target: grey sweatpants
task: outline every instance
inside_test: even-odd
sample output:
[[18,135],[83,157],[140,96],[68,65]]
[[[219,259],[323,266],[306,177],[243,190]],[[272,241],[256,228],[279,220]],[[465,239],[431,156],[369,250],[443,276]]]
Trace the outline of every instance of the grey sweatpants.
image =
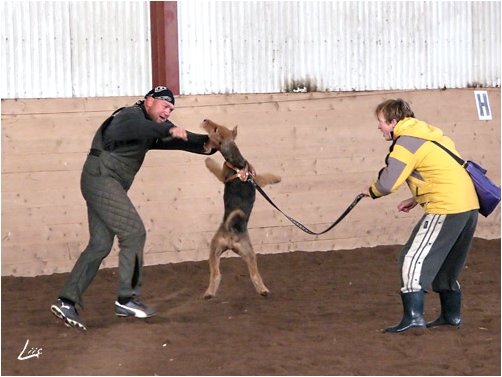
[[477,224],[478,214],[477,209],[463,213],[446,215],[430,214],[425,214],[415,227],[409,239],[401,251],[399,262],[401,273],[401,293],[415,292],[422,290],[427,291],[431,289],[436,292],[445,291],[460,291],[458,278],[464,266],[472,241]]
[[137,211],[127,195],[126,191],[117,180],[106,176],[95,176],[84,171],[82,175],[81,188],[87,204],[90,239],[87,246],[78,259],[67,281],[58,297],[65,298],[82,305],[83,301],[82,296],[96,275],[103,259],[109,254],[112,248],[115,235],[117,235],[120,249],[119,260],[119,280],[118,297],[130,297],[140,294],[143,262],[143,252],[146,236],[146,231],[143,223]]

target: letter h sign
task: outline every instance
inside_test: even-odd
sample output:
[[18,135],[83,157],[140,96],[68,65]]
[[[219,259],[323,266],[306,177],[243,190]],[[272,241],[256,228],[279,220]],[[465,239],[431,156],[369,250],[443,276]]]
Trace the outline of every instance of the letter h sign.
[[474,91],[474,95],[475,97],[479,120],[492,120],[492,115],[489,102],[487,91]]

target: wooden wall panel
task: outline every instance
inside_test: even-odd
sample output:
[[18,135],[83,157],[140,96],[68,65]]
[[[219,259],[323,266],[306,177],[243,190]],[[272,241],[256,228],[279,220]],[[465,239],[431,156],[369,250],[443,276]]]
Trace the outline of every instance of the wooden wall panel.
[[[383,140],[377,128],[373,110],[384,99],[402,97],[409,101],[418,117],[436,125],[453,138],[464,157],[481,163],[495,182],[500,183],[500,89],[488,89],[494,120],[478,121],[472,89],[457,90],[357,93],[302,93],[193,96],[179,97],[171,121],[194,132],[201,132],[200,123],[205,117],[239,130],[237,141],[242,152],[253,164],[258,172],[270,172],[282,176],[282,183],[264,188],[279,207],[314,231],[323,230],[337,218],[356,196],[373,181],[383,164],[390,144]],[[70,271],[88,240],[86,209],[79,187],[81,169],[92,138],[100,123],[116,108],[134,103],[138,98],[121,97],[96,99],[2,100],[2,275],[30,276]],[[176,151],[150,151],[130,191],[148,231],[145,255],[146,265],[207,259],[209,243],[223,216],[223,186],[204,167],[205,156]],[[396,203],[409,196],[406,186],[394,194],[377,200],[364,199],[339,226],[322,236],[311,236],[298,229],[257,194],[257,200],[249,225],[254,247],[258,253],[328,250],[404,243],[422,212],[418,209],[409,214],[397,213]],[[500,208],[488,219],[480,217],[476,237],[500,238]],[[118,262],[118,248],[117,242],[102,267],[115,267]],[[224,160],[217,154],[211,157],[220,163]]]

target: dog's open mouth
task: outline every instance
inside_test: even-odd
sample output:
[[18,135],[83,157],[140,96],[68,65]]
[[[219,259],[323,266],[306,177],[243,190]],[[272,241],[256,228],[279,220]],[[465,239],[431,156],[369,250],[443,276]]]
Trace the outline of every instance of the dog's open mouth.
[[212,147],[219,150],[222,145],[222,142],[229,140],[235,140],[237,133],[237,126],[232,130],[218,124],[208,119],[204,119],[201,126],[207,133],[209,138],[209,141]]

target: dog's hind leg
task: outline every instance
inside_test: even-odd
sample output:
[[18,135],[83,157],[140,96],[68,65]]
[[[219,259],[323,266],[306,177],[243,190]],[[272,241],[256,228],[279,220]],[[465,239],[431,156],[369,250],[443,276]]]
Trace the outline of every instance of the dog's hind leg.
[[221,254],[229,247],[222,232],[218,231],[213,238],[211,242],[210,248],[209,263],[210,272],[209,285],[204,295],[204,299],[209,299],[215,296],[220,284],[221,280],[220,262]]
[[247,264],[251,280],[256,290],[259,294],[263,296],[267,296],[269,292],[268,288],[264,284],[261,276],[258,269],[256,255],[252,247],[247,231],[246,234],[233,246],[232,250],[242,257]]

